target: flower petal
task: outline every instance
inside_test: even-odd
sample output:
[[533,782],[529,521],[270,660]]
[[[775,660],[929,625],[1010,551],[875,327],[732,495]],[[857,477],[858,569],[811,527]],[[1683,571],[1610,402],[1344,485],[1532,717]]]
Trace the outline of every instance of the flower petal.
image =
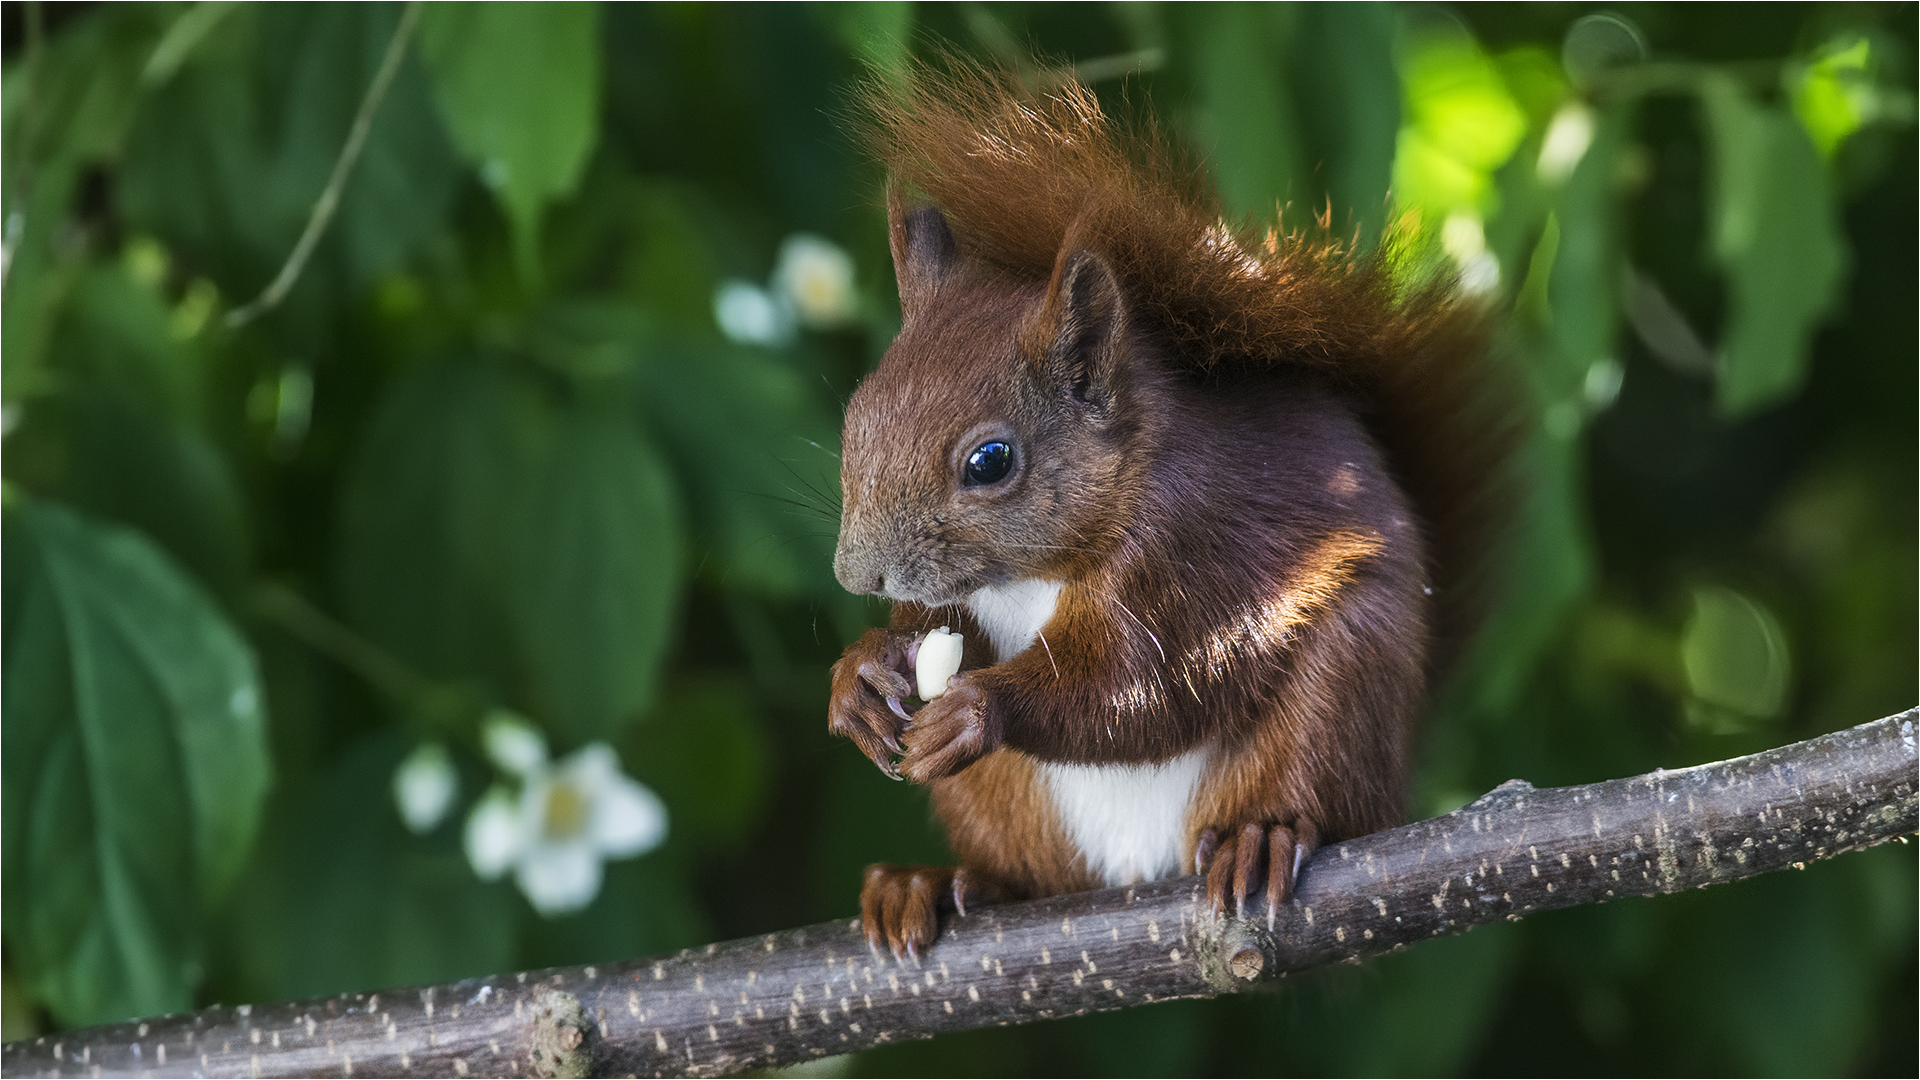
[[518,801],[504,788],[496,787],[475,804],[468,817],[464,835],[465,852],[477,875],[486,880],[496,879],[520,857],[527,841],[527,835]]
[[596,741],[581,748],[559,763],[555,770],[563,773],[569,781],[585,793],[593,793],[603,786],[622,778],[617,752],[605,741]]
[[401,818],[410,830],[417,834],[428,833],[443,820],[457,793],[458,778],[446,748],[439,743],[427,742],[417,747],[397,768],[393,780],[393,792]]
[[507,710],[494,710],[485,718],[483,730],[483,744],[490,759],[502,769],[514,775],[524,777],[547,763],[548,751],[544,736],[526,720]]
[[794,332],[792,311],[780,298],[748,282],[730,280],[721,285],[714,296],[714,313],[716,322],[724,335],[734,342],[764,345],[780,345],[790,340]]
[[587,841],[563,844],[536,844],[520,859],[515,879],[523,893],[541,915],[550,917],[571,913],[586,907],[596,896],[602,880],[602,868],[600,856]]
[[617,774],[594,794],[588,829],[590,841],[607,857],[620,858],[641,854],[654,848],[664,839],[667,831],[667,812],[663,803],[650,789],[628,777]]
[[773,278],[777,290],[806,325],[819,328],[829,328],[847,322],[854,309],[853,262],[846,252],[830,241],[816,235],[797,233],[784,240]]

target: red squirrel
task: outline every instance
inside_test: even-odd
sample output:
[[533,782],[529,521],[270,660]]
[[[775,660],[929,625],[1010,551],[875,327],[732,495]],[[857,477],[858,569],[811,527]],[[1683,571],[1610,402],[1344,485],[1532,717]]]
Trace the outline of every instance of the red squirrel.
[[[1206,184],[1156,134],[1118,127],[1079,83],[1027,94],[1010,77],[964,67],[867,92],[867,138],[891,174],[887,211],[904,327],[846,407],[836,576],[849,591],[892,599],[891,622],[860,637],[833,668],[828,724],[888,773],[927,785],[960,867],[870,866],[861,907],[869,944],[912,956],[936,937],[941,910],[1203,872],[1214,911],[1264,895],[1269,923],[1316,846],[1400,822],[1411,739],[1437,649],[1464,631],[1471,568],[1486,539],[1483,504],[1503,446],[1487,408],[1484,319],[1442,287],[1402,288],[1379,257],[1360,257],[1323,237],[1231,228]],[[928,630],[945,625],[965,636],[962,667],[944,694],[909,713],[915,653]]]

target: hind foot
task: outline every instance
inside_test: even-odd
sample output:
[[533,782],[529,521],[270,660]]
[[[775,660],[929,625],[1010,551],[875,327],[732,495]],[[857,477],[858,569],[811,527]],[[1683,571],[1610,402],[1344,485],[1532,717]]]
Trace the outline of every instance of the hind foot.
[[861,894],[862,923],[867,942],[877,956],[884,946],[897,960],[909,959],[918,964],[919,953],[937,938],[940,911],[949,910],[964,915],[971,904],[999,902],[1002,893],[976,872],[960,867],[875,864],[867,868]]
[[1274,928],[1278,907],[1292,897],[1296,880],[1320,841],[1317,827],[1307,819],[1295,817],[1278,822],[1248,823],[1226,832],[1209,828],[1201,831],[1195,848],[1195,873],[1206,873],[1209,908],[1216,917],[1222,912],[1230,893],[1237,917],[1246,918],[1247,899],[1260,893],[1264,884],[1269,929]]

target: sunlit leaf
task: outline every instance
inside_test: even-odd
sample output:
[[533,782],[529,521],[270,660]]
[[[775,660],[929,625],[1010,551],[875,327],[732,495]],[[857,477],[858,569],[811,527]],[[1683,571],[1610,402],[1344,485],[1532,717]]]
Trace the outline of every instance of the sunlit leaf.
[[577,184],[597,136],[601,78],[598,6],[593,4],[495,3],[457,2],[429,5],[422,15],[421,45],[434,77],[436,99],[461,152],[496,193],[512,224],[522,266],[535,266],[541,212],[549,203],[570,193]]
[[1868,37],[1840,37],[1824,46],[1810,63],[1797,73],[1791,88],[1794,110],[1822,155],[1831,158],[1848,137],[1882,111],[1881,96],[1873,81],[1875,59]]
[[150,542],[132,532],[95,525],[53,504],[16,497],[7,510],[4,764],[6,924],[8,951],[40,996],[65,1023],[85,1023],[185,1008],[201,973],[200,910],[230,885],[253,839],[269,776],[262,704],[252,653],[223,617]]
[[1433,22],[1407,31],[1400,46],[1400,70],[1406,102],[1393,171],[1394,196],[1399,205],[1424,208],[1441,219],[1454,210],[1490,211],[1491,175],[1514,151],[1525,131],[1526,118],[1492,63],[1471,36],[1449,23]]
[[1785,110],[1756,103],[1729,77],[1708,80],[1704,94],[1712,146],[1711,224],[1713,254],[1728,278],[1730,309],[1721,347],[1717,404],[1724,413],[1735,417],[1777,404],[1795,393],[1803,380],[1811,335],[1832,306],[1846,267],[1847,257],[1825,168],[1802,126]]

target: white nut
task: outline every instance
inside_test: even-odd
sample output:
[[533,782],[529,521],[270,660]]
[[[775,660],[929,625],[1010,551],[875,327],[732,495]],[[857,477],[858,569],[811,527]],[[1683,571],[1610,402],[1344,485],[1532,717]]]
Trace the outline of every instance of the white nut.
[[920,645],[916,662],[917,690],[922,700],[932,700],[945,692],[951,678],[960,670],[964,639],[962,635],[949,632],[948,627],[942,626],[928,634]]

